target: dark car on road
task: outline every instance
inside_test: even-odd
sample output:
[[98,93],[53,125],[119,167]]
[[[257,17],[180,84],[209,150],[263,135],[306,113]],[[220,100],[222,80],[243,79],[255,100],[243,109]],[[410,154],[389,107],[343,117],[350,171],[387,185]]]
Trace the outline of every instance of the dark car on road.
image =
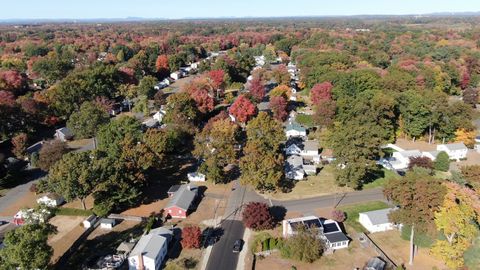
[[235,253],[239,253],[242,249],[243,244],[243,240],[239,239],[235,241],[233,247],[233,252]]

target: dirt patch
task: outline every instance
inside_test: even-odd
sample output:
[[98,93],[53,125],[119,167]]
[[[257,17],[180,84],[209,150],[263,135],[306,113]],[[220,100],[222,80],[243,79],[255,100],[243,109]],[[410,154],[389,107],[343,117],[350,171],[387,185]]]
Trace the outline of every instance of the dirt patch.
[[18,199],[14,202],[16,203],[11,204],[5,208],[4,208],[2,212],[0,212],[0,216],[12,216],[16,214],[20,209],[25,208],[32,208],[36,206],[37,205],[36,198],[37,200],[37,196],[35,193],[27,191],[24,196],[17,198]]
[[135,221],[131,221],[123,220],[125,221],[117,220],[117,223],[111,230],[107,229],[103,229],[99,226],[88,236],[87,240],[91,240],[103,235],[105,235],[112,232],[122,232],[132,228],[139,224],[140,223]]
[[204,197],[200,202],[196,210],[189,215],[188,215],[186,219],[171,219],[169,223],[175,223],[181,226],[192,225],[198,225],[202,224],[202,221],[212,219],[216,216],[217,217],[223,215],[225,210],[225,204],[224,200]]
[[414,270],[429,269],[436,267],[439,269],[446,269],[445,265],[440,261],[431,256],[427,248],[419,248],[413,264],[412,266],[408,265],[409,259],[409,253],[410,247],[408,241],[401,239],[399,231],[389,231],[385,232],[381,232],[368,235],[397,265],[404,264],[410,269]]
[[121,214],[128,215],[147,217],[154,215],[160,214],[163,209],[167,204],[169,200],[169,198],[165,198],[167,199],[160,200],[147,204],[143,204],[137,207],[129,209],[121,213]]
[[54,253],[50,262],[54,263],[64,254],[81,235],[85,229],[81,225],[82,220],[83,222],[84,217],[71,216],[56,216],[50,219],[49,223],[53,225],[57,228],[57,234],[50,236],[48,243],[54,249]]
[[[76,199],[63,205],[62,207],[70,208],[83,209],[83,208],[82,204],[80,200]],[[89,195],[85,200],[85,205],[87,209],[92,209],[94,205],[94,201],[93,196]]]

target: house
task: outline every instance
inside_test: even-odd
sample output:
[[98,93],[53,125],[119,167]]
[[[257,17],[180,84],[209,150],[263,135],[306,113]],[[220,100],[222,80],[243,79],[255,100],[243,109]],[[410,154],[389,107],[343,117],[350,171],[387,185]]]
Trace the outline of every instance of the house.
[[170,201],[164,209],[165,213],[169,216],[173,218],[186,218],[188,214],[188,211],[192,208],[194,200],[195,200],[198,194],[198,186],[191,184],[184,184],[179,187],[177,191],[175,191],[171,197]]
[[380,232],[391,230],[393,230],[395,226],[389,219],[388,215],[396,209],[393,208],[384,209],[366,212],[359,213],[359,223],[371,233]]
[[306,137],[307,133],[305,128],[299,124],[293,121],[292,121],[288,123],[285,129],[286,136],[287,138],[296,137]]
[[172,197],[175,192],[177,192],[181,186],[182,185],[175,185],[171,186],[167,192],[168,196],[168,197]]
[[386,262],[382,260],[382,259],[378,257],[374,257],[369,260],[363,270],[384,270],[386,266]]
[[39,153],[39,152],[43,146],[45,142],[43,141],[39,141],[34,144],[30,146],[26,149],[26,152],[29,156],[33,154],[34,153]]
[[170,78],[174,79],[172,80],[177,80],[181,78],[182,76],[181,77],[181,72],[179,71],[175,71],[177,72],[174,72],[170,74]]
[[283,220],[282,225],[283,233],[283,237],[286,238],[296,233],[296,227],[303,225],[308,228],[318,228],[319,237],[325,242],[327,249],[331,251],[344,248],[347,248],[350,240],[347,237],[342,231],[339,225],[336,221],[327,219],[320,218],[315,216],[308,216],[304,217],[296,218],[291,219]]
[[289,100],[292,101],[297,101],[297,97],[295,93],[294,93],[290,95]]
[[287,140],[287,147],[285,149],[285,153],[287,156],[294,155],[300,155],[301,151],[302,153],[302,147],[298,145],[299,144],[294,142],[290,143]]
[[195,173],[188,173],[187,176],[189,181],[192,182],[205,182],[206,180],[206,175],[198,172],[193,172]]
[[427,157],[433,161],[435,161],[437,157],[440,152],[441,151],[425,151],[427,152],[422,152],[422,156],[425,157]]
[[287,159],[285,163],[285,175],[287,179],[297,180],[301,180],[304,179],[305,172],[303,168],[303,158],[297,155],[292,155],[287,158]]
[[312,164],[303,164],[302,167],[305,173],[305,174],[310,175],[315,175],[317,172],[317,166]]
[[116,223],[115,219],[106,218],[102,218],[100,221],[100,228],[103,229],[107,229],[111,230],[115,225]]
[[88,228],[92,227],[95,223],[97,219],[98,218],[94,215],[90,215],[89,217],[82,222],[83,227],[88,229]]
[[445,151],[448,155],[451,160],[461,161],[459,160],[464,159],[468,156],[467,155],[468,149],[463,142],[458,142],[460,143],[442,144],[437,146],[437,151]]
[[60,140],[65,142],[66,141],[73,139],[73,134],[68,128],[64,127],[61,128],[56,130],[55,133],[55,137]]
[[155,119],[152,117],[147,119],[142,122],[142,125],[147,128],[154,128],[158,126],[159,126],[159,122]]
[[325,160],[330,163],[331,162],[335,161],[335,156],[334,158],[333,150],[331,149],[323,149],[320,156],[322,160]]
[[43,209],[39,211],[35,211],[34,209],[25,209],[19,211],[14,215],[13,219],[13,223],[16,225],[23,225],[27,223],[44,223],[47,219],[48,215],[49,217],[51,213],[48,209]]
[[304,145],[302,150],[300,154],[304,159],[312,160],[313,162],[317,164],[320,162],[319,147],[319,142],[316,140],[308,140],[304,142]]
[[390,163],[394,170],[402,170],[407,169],[410,162],[410,158],[417,157],[421,157],[424,155],[418,150],[405,150],[407,151],[402,151],[394,152],[389,160]]
[[168,250],[168,245],[173,237],[173,233],[171,229],[160,227],[162,228],[153,229],[147,234],[142,236],[133,249],[129,255],[128,263],[129,267],[129,270],[156,270],[161,269],[162,262],[163,262],[167,254]]
[[44,195],[43,195],[37,199],[37,203],[40,204],[42,204],[51,207],[57,207],[64,203],[65,201],[63,197],[58,194],[54,193],[49,193]]
[[262,56],[254,56],[254,58],[256,66],[260,67],[264,66],[266,62],[265,61],[265,56],[261,55]]

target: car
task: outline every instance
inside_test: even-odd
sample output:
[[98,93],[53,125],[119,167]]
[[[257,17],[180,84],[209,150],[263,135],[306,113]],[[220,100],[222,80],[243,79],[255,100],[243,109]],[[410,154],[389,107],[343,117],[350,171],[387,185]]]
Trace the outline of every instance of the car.
[[235,253],[239,253],[242,249],[243,244],[243,240],[239,239],[235,241],[233,247],[233,252]]

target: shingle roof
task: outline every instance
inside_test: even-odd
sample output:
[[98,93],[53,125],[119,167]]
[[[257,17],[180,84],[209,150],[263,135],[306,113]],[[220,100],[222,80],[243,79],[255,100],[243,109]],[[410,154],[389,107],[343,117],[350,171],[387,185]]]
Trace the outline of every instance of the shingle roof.
[[63,127],[59,129],[57,129],[57,132],[62,133],[66,136],[69,137],[73,136],[73,134],[67,127]]
[[407,151],[403,151],[397,152],[401,155],[407,158],[414,157],[418,157],[422,156],[422,153],[418,150],[405,150]]
[[319,142],[316,140],[309,140],[304,142],[304,150],[307,151],[318,151],[319,147]]
[[306,129],[302,126],[299,124],[295,122],[290,122],[286,127],[287,132],[289,130],[295,130],[301,132],[306,132]]
[[187,211],[190,207],[197,194],[198,187],[195,185],[189,184],[187,185],[182,185],[173,195],[171,199],[165,208],[169,208],[173,206],[175,206]]
[[373,225],[377,225],[381,224],[390,223],[390,221],[388,217],[388,214],[392,211],[396,209],[392,208],[386,208],[388,209],[384,209],[366,212],[360,213],[366,215],[370,220],[372,224]]
[[461,142],[457,143],[445,144],[445,147],[450,150],[462,150],[467,149],[467,148],[463,142]]
[[290,167],[291,166],[292,168],[301,167],[303,165],[303,161],[302,157],[296,155],[292,155],[288,157],[286,161]]
[[130,254],[129,256],[132,257],[142,255],[151,259],[155,260],[156,257],[160,252],[163,246],[167,244],[167,239],[163,236],[158,235],[154,234],[149,234],[141,237],[137,244]]

